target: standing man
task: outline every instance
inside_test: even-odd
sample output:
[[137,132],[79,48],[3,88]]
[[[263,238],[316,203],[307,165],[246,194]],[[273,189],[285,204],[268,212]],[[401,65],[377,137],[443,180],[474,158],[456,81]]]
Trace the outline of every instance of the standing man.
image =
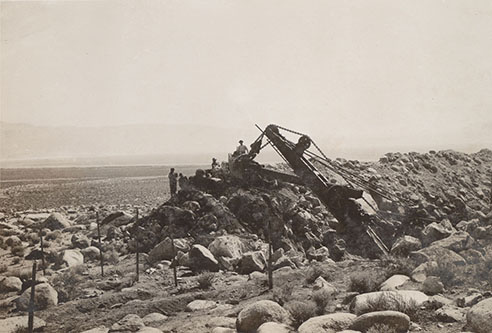
[[170,189],[172,198],[176,193],[177,189],[177,173],[173,172],[176,170],[173,168],[171,168],[169,174],[168,174]]
[[211,163],[212,170],[220,169],[219,168],[219,163],[218,163],[216,158],[212,158],[212,165]]
[[243,140],[239,140],[239,145],[236,149],[236,153],[239,155],[249,154],[248,153],[248,148],[243,144]]

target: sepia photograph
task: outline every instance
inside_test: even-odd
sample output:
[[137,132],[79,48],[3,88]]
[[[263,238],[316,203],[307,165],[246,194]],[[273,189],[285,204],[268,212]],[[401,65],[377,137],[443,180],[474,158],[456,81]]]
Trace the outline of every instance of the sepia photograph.
[[492,2],[488,0],[306,0],[0,0],[0,333],[406,333],[492,333]]

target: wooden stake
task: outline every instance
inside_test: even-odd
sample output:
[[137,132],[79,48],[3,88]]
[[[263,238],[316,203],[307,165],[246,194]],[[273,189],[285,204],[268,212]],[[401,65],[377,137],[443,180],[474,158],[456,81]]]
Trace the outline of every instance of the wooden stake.
[[270,290],[273,289],[273,284],[272,265],[272,243],[271,226],[271,222],[269,219],[267,229],[268,227],[268,239],[269,247],[268,266],[268,278],[269,288]]
[[45,268],[46,267],[45,264],[44,247],[43,238],[42,230],[40,230],[40,234],[39,232],[40,238],[41,255],[42,265],[43,275],[46,275]]
[[104,270],[103,265],[104,267],[103,256],[102,245],[100,231],[99,213],[97,211],[96,214],[96,219],[97,227],[98,239],[100,254],[100,260],[101,272],[101,276],[104,277]]
[[[138,283],[139,279],[139,239],[138,234],[139,236],[139,232],[137,229],[137,234],[135,238],[136,242],[136,280]],[[138,208],[136,208],[136,221],[138,221],[138,217],[139,213]]]
[[172,249],[173,253],[173,274],[175,287],[179,286],[178,285],[177,276],[177,263],[178,265],[177,259],[177,255],[175,246],[174,242],[174,238],[171,234]]
[[28,327],[28,331],[29,333],[33,333],[34,321],[34,314],[35,300],[34,302],[35,294],[36,275],[37,265],[35,260],[33,261],[32,274],[32,281],[30,299],[29,308]]

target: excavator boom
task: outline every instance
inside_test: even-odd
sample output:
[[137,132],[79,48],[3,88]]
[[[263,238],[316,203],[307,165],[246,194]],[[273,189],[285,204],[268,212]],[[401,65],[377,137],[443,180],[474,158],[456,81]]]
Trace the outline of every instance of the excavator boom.
[[[251,146],[251,151],[246,155],[240,156],[237,160],[241,162],[234,165],[243,165],[238,168],[243,170],[249,166],[254,165],[254,171],[270,178],[274,178],[304,185],[310,188],[318,197],[332,214],[340,223],[344,227],[350,224],[357,223],[363,227],[366,233],[373,241],[382,254],[387,254],[388,249],[374,230],[371,225],[374,221],[372,216],[362,211],[360,206],[355,200],[363,197],[363,190],[341,185],[331,183],[311,162],[304,152],[312,145],[312,140],[306,135],[300,135],[297,143],[294,143],[281,134],[277,125],[269,125],[262,133],[262,134]],[[253,161],[262,148],[262,137],[266,137],[268,141],[277,152],[292,168],[297,177],[264,168]]]

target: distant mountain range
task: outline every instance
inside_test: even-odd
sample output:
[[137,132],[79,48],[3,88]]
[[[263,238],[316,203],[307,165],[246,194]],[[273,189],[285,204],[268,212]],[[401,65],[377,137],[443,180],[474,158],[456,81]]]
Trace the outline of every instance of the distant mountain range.
[[[0,167],[76,166],[125,165],[208,165],[212,157],[216,157],[221,161],[227,160],[228,153],[234,150],[239,139],[243,139],[248,146],[260,133],[251,125],[251,129],[223,128],[219,125],[215,126],[155,124],[142,124],[98,127],[54,126],[36,126],[27,124],[0,122]],[[489,139],[477,144],[469,144],[458,140],[453,144],[451,138],[434,138],[428,142],[419,145],[410,138],[398,138],[398,140],[388,140],[376,133],[370,137],[362,133],[353,138],[340,138],[334,133],[326,132],[324,137],[310,133],[329,158],[343,157],[351,159],[376,160],[387,152],[399,151],[403,152],[414,151],[425,152],[429,150],[453,149],[470,153],[475,152],[483,148],[490,148],[492,144]],[[267,147],[256,159],[263,163],[282,161],[271,148]],[[483,135],[486,139],[491,136]]]
[[60,164],[65,165],[103,165],[126,164],[192,164],[208,162],[214,154],[219,154],[221,159],[226,159],[228,150],[233,151],[242,133],[236,129],[189,125],[169,125],[161,124],[96,127],[56,127],[0,122],[0,158],[2,166],[17,165],[34,166],[39,164],[46,165]]

